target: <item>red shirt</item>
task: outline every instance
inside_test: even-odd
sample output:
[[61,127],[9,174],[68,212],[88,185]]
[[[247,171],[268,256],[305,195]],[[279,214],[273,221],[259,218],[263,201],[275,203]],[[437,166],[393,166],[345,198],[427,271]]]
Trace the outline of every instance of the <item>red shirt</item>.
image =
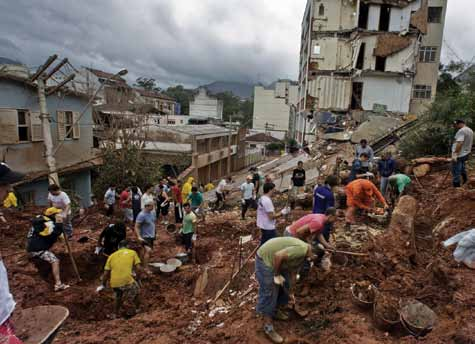
[[181,204],[183,202],[182,195],[180,189],[177,185],[174,185],[171,189],[172,192],[177,202]]
[[306,225],[309,225],[310,232],[313,234],[322,232],[324,228],[325,224],[327,220],[327,216],[322,214],[310,214],[301,218],[289,226],[289,230],[292,235],[295,236],[298,229]]
[[131,208],[131,201],[132,200],[128,201],[129,196],[129,192],[126,190],[124,190],[120,195],[120,200],[119,205],[120,203],[120,208],[124,209],[125,208]]

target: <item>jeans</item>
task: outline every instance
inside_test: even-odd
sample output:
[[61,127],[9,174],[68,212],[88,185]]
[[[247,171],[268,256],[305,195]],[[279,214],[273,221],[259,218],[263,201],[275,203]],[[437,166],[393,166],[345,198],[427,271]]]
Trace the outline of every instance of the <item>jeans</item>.
[[465,183],[466,183],[468,179],[466,169],[466,163],[470,155],[466,155],[466,156],[458,158],[456,162],[452,162],[452,166],[453,184],[454,187],[460,187],[461,185],[461,176],[464,184]]
[[380,190],[383,196],[383,198],[386,194],[389,181],[389,177],[383,177],[381,176],[380,186]]
[[68,238],[71,238],[73,233],[73,229],[71,220],[71,216],[69,214],[64,220],[63,224],[63,228],[64,232]]
[[287,273],[282,273],[282,275],[285,279],[284,286],[279,286],[274,283],[274,273],[272,269],[266,266],[261,258],[256,254],[255,267],[256,278],[259,284],[258,299],[257,301],[256,312],[267,317],[273,317],[278,306],[288,305],[289,297],[288,293],[290,288],[289,277]]
[[[326,223],[323,232],[322,230],[322,234],[326,241],[329,242],[330,238],[330,235],[333,229],[333,224],[331,223]],[[319,261],[322,259],[326,251],[318,250],[317,256]],[[314,243],[315,246],[321,243],[320,242],[318,239],[317,239]]]
[[272,230],[265,229],[261,229],[261,237],[260,246],[261,246],[266,242],[269,240],[277,237],[277,233],[276,229],[270,229]]
[[248,209],[253,207],[254,205],[254,201],[251,197],[251,199],[246,199],[244,200],[244,204],[242,204],[242,211],[241,216],[242,214],[242,219],[244,219],[247,211]]

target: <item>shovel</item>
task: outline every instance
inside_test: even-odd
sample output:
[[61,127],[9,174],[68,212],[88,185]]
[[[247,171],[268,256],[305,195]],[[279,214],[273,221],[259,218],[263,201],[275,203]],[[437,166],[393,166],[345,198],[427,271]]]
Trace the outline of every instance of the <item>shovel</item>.
[[330,249],[325,248],[323,245],[320,244],[318,245],[319,249],[320,249],[326,252],[336,253],[348,255],[355,256],[369,256],[369,254],[363,253],[350,252],[346,251],[342,251]]

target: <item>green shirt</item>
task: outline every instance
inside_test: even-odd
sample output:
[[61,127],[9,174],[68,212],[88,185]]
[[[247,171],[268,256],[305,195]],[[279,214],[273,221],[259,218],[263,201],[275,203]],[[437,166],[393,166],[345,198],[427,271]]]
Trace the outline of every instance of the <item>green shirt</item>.
[[185,214],[184,218],[183,219],[183,226],[181,232],[184,234],[194,233],[194,224],[196,221],[196,215],[192,212],[188,213],[190,214]]
[[258,255],[263,261],[266,266],[272,269],[274,268],[274,257],[277,252],[284,250],[287,252],[288,258],[284,263],[282,268],[285,270],[297,270],[303,262],[309,249],[309,245],[305,242],[299,239],[291,237],[278,237],[268,241],[262,246],[261,246],[257,252]]
[[192,207],[200,207],[203,202],[203,197],[201,193],[199,192],[195,193],[190,193],[188,196],[188,200],[189,200]]
[[404,174],[397,174],[393,177],[395,177],[395,181],[391,180],[391,184],[394,185],[394,183],[397,187],[400,194],[401,193],[404,191],[405,187],[411,184],[411,178]]

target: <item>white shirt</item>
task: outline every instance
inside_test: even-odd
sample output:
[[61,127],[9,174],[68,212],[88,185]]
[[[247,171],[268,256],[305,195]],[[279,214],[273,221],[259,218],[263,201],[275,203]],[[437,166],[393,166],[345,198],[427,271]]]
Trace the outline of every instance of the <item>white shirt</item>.
[[240,189],[243,194],[243,198],[247,200],[251,199],[253,197],[254,185],[253,183],[248,183],[246,182],[241,185]]
[[2,325],[5,321],[9,319],[15,307],[15,302],[12,295],[9,290],[8,278],[6,269],[2,260],[0,260],[0,325]]
[[109,188],[105,194],[104,198],[107,205],[114,205],[116,201],[116,191],[110,188]]
[[275,219],[270,219],[268,214],[275,211],[271,198],[265,195],[264,195],[259,198],[257,212],[257,227],[266,230],[274,230],[276,223]]
[[462,143],[462,147],[461,150],[458,155],[459,158],[464,157],[470,154],[472,149],[473,143],[473,132],[469,127],[465,126],[463,127],[457,131],[455,138],[455,142],[452,148],[452,152],[455,153],[455,148],[456,150],[457,143]]
[[145,208],[145,204],[149,201],[155,202],[155,199],[153,194],[144,193],[141,198],[141,209],[143,210]]
[[[67,206],[71,204],[70,198],[69,197],[65,192],[61,191],[59,195],[54,195],[50,193],[48,195],[48,201],[50,201],[51,202],[53,207],[64,210]],[[71,209],[69,209],[69,213],[65,215],[71,215]]]
[[222,179],[219,183],[216,190],[217,193],[222,194],[224,191],[225,186],[226,188],[227,183],[225,179]]

